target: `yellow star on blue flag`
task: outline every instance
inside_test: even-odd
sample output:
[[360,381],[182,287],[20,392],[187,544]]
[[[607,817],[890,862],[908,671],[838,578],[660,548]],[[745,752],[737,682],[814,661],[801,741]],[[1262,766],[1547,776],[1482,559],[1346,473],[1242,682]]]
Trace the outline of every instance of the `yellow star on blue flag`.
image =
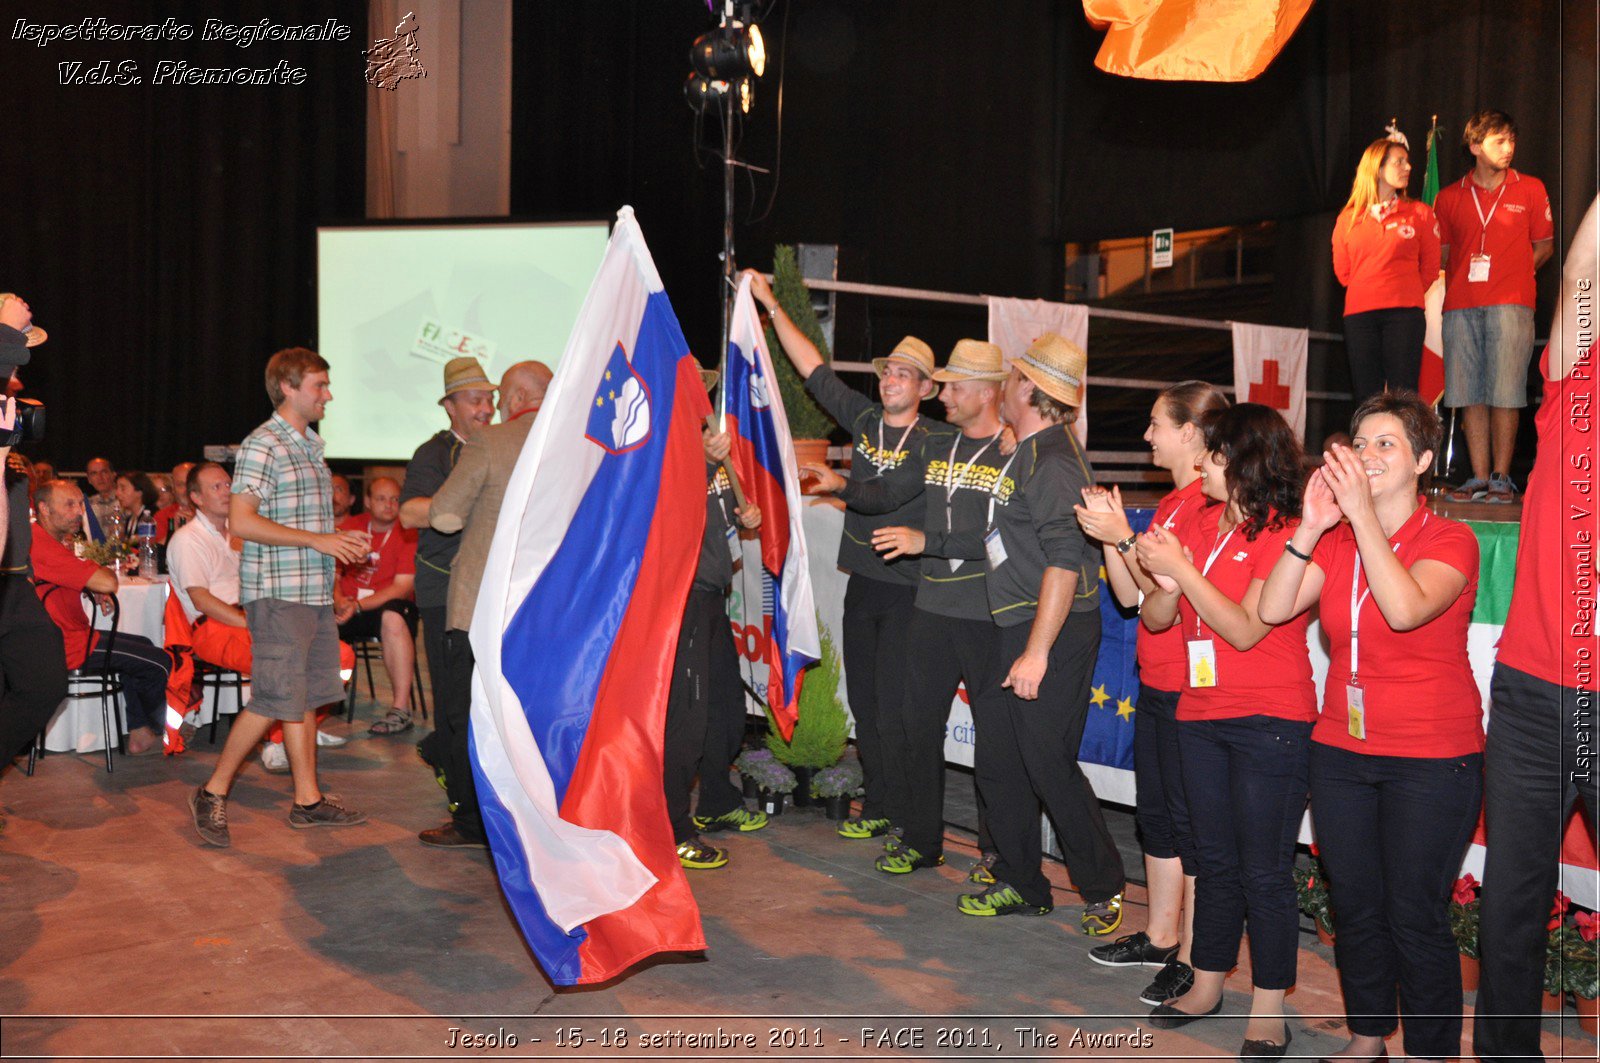
[[1102,706],[1106,701],[1110,700],[1104,685],[1094,687],[1091,697],[1091,702],[1092,706],[1097,708]]
[[1134,704],[1128,698],[1122,698],[1117,701],[1117,706],[1116,713],[1119,718],[1126,719],[1134,714],[1135,710]]

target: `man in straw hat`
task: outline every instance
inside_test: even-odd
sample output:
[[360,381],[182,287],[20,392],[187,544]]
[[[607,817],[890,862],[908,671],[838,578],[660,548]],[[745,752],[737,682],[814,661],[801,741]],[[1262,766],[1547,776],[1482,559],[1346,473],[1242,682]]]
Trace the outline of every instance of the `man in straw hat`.
[[1017,448],[991,492],[983,539],[990,610],[999,629],[1000,688],[973,703],[982,740],[974,764],[999,858],[993,870],[997,882],[981,893],[961,897],[958,910],[967,915],[1045,914],[1052,909],[1051,885],[1041,870],[1040,804],[1053,820],[1071,880],[1087,902],[1081,925],[1088,935],[1110,934],[1120,926],[1124,869],[1097,799],[1077,763],[1101,632],[1098,596],[1099,551],[1075,520],[1073,506],[1094,475],[1071,427],[1081,403],[1087,364],[1084,351],[1053,332],[1037,339],[1013,363],[1003,391],[1002,411],[1019,438]]
[[451,566],[445,622],[442,678],[437,713],[439,722],[430,762],[438,772],[442,766],[452,818],[440,826],[419,832],[422,844],[450,848],[487,848],[468,751],[468,740],[474,658],[468,631],[507,485],[553,374],[542,362],[526,361],[509,366],[500,382],[498,411],[503,423],[479,428],[461,448],[455,467],[431,497],[413,506],[437,533],[462,534]]
[[401,494],[401,526],[418,529],[414,594],[423,629],[424,650],[428,663],[432,700],[436,708],[436,730],[418,745],[419,754],[440,774],[444,760],[444,715],[441,709],[444,678],[444,638],[450,568],[460,544],[461,535],[441,533],[427,525],[427,502],[442,485],[457,462],[463,444],[494,419],[496,388],[476,358],[462,357],[448,361],[443,374],[443,396],[437,401],[447,415],[449,427],[434,434],[417,448],[407,467]]
[[[892,741],[890,814],[904,838],[891,839],[875,866],[885,873],[904,874],[943,863],[944,734],[950,706],[962,681],[974,703],[997,683],[996,630],[991,620],[983,562],[949,550],[950,543],[980,544],[987,500],[1003,466],[1003,430],[999,414],[1000,383],[1006,377],[1000,348],[977,340],[960,340],[945,367],[934,374],[951,428],[930,433],[901,470],[872,481],[848,483],[825,470],[816,470],[825,490],[836,491],[847,504],[864,512],[903,511],[905,504],[921,495],[924,509],[915,525],[882,526],[873,533],[873,546],[889,558],[923,554],[914,607],[906,624],[907,662],[903,695],[884,706],[885,729]],[[983,807],[980,799],[980,848],[986,848]],[[980,879],[988,874],[986,863],[973,871]]]
[[[889,831],[889,781],[884,768],[886,749],[882,716],[902,694],[906,649],[905,626],[915,598],[918,566],[914,559],[885,560],[871,546],[873,532],[879,528],[920,522],[920,505],[910,500],[903,507],[871,515],[847,509],[837,565],[850,574],[844,604],[842,646],[850,708],[856,722],[857,746],[866,782],[861,814],[840,824],[838,832],[848,839],[868,839]],[[906,337],[886,356],[874,360],[880,403],[873,403],[839,379],[804,333],[787,317],[763,275],[748,270],[753,295],[767,309],[784,351],[816,401],[852,435],[854,453],[849,476],[856,482],[870,481],[902,466],[936,423],[919,415],[920,404],[932,394],[934,361],[931,349],[916,337]]]
[[[729,863],[727,850],[703,842],[697,831],[755,831],[767,826],[767,815],[744,808],[742,794],[730,781],[730,768],[742,741],[745,712],[743,688],[726,607],[734,570],[740,559],[739,530],[760,527],[761,511],[752,501],[738,507],[725,463],[732,445],[729,434],[702,429],[707,466],[706,519],[694,580],[686,602],[676,650],[664,728],[663,773],[668,812],[680,865],[688,869],[716,869]],[[690,815],[691,794],[697,774],[701,779],[697,815]],[[708,390],[716,385],[718,371],[701,368],[701,380]]]

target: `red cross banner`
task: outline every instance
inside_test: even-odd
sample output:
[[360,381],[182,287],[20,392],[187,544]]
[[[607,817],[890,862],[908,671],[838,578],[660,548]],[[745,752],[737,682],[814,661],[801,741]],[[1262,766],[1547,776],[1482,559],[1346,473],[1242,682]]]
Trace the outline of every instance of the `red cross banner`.
[[[1088,309],[1085,305],[1009,298],[988,297],[988,341],[1000,347],[1009,369],[1010,360],[1023,354],[1031,343],[1041,335],[1053,332],[1075,344],[1088,354]],[[1074,423],[1074,430],[1081,445],[1087,446],[1087,381],[1085,383],[1078,417]]]
[[1278,410],[1298,436],[1304,437],[1305,425],[1308,330],[1234,323],[1232,327],[1236,401],[1260,403]]

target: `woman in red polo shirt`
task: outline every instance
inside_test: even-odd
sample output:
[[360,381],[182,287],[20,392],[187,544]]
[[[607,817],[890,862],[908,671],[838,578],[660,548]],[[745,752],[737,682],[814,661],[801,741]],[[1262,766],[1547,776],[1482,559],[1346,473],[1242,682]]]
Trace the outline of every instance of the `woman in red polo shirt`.
[[1179,744],[1197,871],[1191,952],[1195,983],[1189,992],[1155,1008],[1149,1022],[1159,1028],[1173,1028],[1220,1010],[1225,977],[1234,966],[1247,919],[1254,993],[1241,1059],[1282,1058],[1291,1039],[1283,1017],[1283,995],[1295,983],[1299,919],[1292,873],[1294,848],[1306,801],[1309,742],[1316,711],[1304,616],[1276,628],[1261,621],[1256,608],[1262,587],[1298,522],[1302,453],[1297,437],[1275,410],[1248,402],[1206,416],[1201,481],[1205,497],[1220,502],[1171,532],[1154,525],[1138,540],[1137,558],[1159,583],[1141,607],[1142,622],[1154,632],[1178,624],[1185,644],[1185,684],[1177,704]]
[[1346,1056],[1380,1059],[1403,1010],[1406,1054],[1411,1059],[1447,1059],[1460,1053],[1462,990],[1457,952],[1448,920],[1451,887],[1477,821],[1482,789],[1482,705],[1468,659],[1467,636],[1477,588],[1479,554],[1476,538],[1465,525],[1429,513],[1420,494],[1442,435],[1439,416],[1412,391],[1377,394],[1358,407],[1352,421],[1353,447],[1335,446],[1307,484],[1299,525],[1262,592],[1258,612],[1266,622],[1285,622],[1318,601],[1331,659],[1311,754],[1311,805],[1335,911],[1337,964],[1352,1036]]
[[1405,195],[1411,169],[1407,148],[1385,138],[1372,142],[1361,156],[1349,199],[1335,222],[1332,240],[1333,264],[1338,281],[1347,287],[1344,314],[1344,328],[1354,396],[1357,403],[1385,388],[1415,388],[1418,384],[1425,331],[1424,304],[1426,292],[1441,272],[1439,228],[1431,208]]
[[[1139,689],[1134,741],[1138,833],[1144,857],[1149,904],[1146,929],[1089,950],[1091,960],[1109,966],[1156,966],[1161,968],[1138,999],[1155,1006],[1185,992],[1193,982],[1187,912],[1192,911],[1196,868],[1178,750],[1176,707],[1186,674],[1184,639],[1176,626],[1158,634],[1140,625],[1137,642]],[[1203,416],[1230,405],[1222,390],[1204,381],[1187,381],[1165,388],[1154,402],[1144,439],[1150,445],[1153,464],[1170,472],[1175,488],[1159,502],[1150,523],[1169,530],[1198,517],[1210,502],[1202,493],[1198,467],[1205,452]],[[1123,609],[1134,609],[1154,583],[1132,555],[1136,539],[1117,492],[1088,487],[1076,515],[1087,533],[1103,544],[1103,563],[1109,585]]]

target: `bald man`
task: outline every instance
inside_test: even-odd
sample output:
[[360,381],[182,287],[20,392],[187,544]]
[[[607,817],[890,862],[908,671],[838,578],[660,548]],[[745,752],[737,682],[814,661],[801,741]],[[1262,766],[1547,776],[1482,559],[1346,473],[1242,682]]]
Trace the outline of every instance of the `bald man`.
[[335,616],[341,641],[353,642],[377,637],[381,640],[383,662],[394,697],[387,715],[373,724],[369,733],[380,736],[401,734],[412,729],[411,705],[418,613],[414,598],[417,544],[417,533],[398,524],[401,485],[391,477],[381,476],[369,480],[365,492],[365,512],[344,517],[338,528],[367,532],[372,539],[368,555],[356,564],[341,564],[335,588]]
[[[483,428],[462,447],[459,460],[442,486],[427,502],[427,520],[433,529],[445,534],[461,532],[461,545],[452,564],[445,636],[445,674],[438,711],[438,725],[452,819],[441,826],[420,832],[419,839],[430,846],[481,849],[487,846],[467,750],[474,659],[468,632],[505,489],[553,374],[547,365],[529,360],[509,367],[499,385],[499,411],[502,423]],[[419,508],[420,499],[407,504]]]

